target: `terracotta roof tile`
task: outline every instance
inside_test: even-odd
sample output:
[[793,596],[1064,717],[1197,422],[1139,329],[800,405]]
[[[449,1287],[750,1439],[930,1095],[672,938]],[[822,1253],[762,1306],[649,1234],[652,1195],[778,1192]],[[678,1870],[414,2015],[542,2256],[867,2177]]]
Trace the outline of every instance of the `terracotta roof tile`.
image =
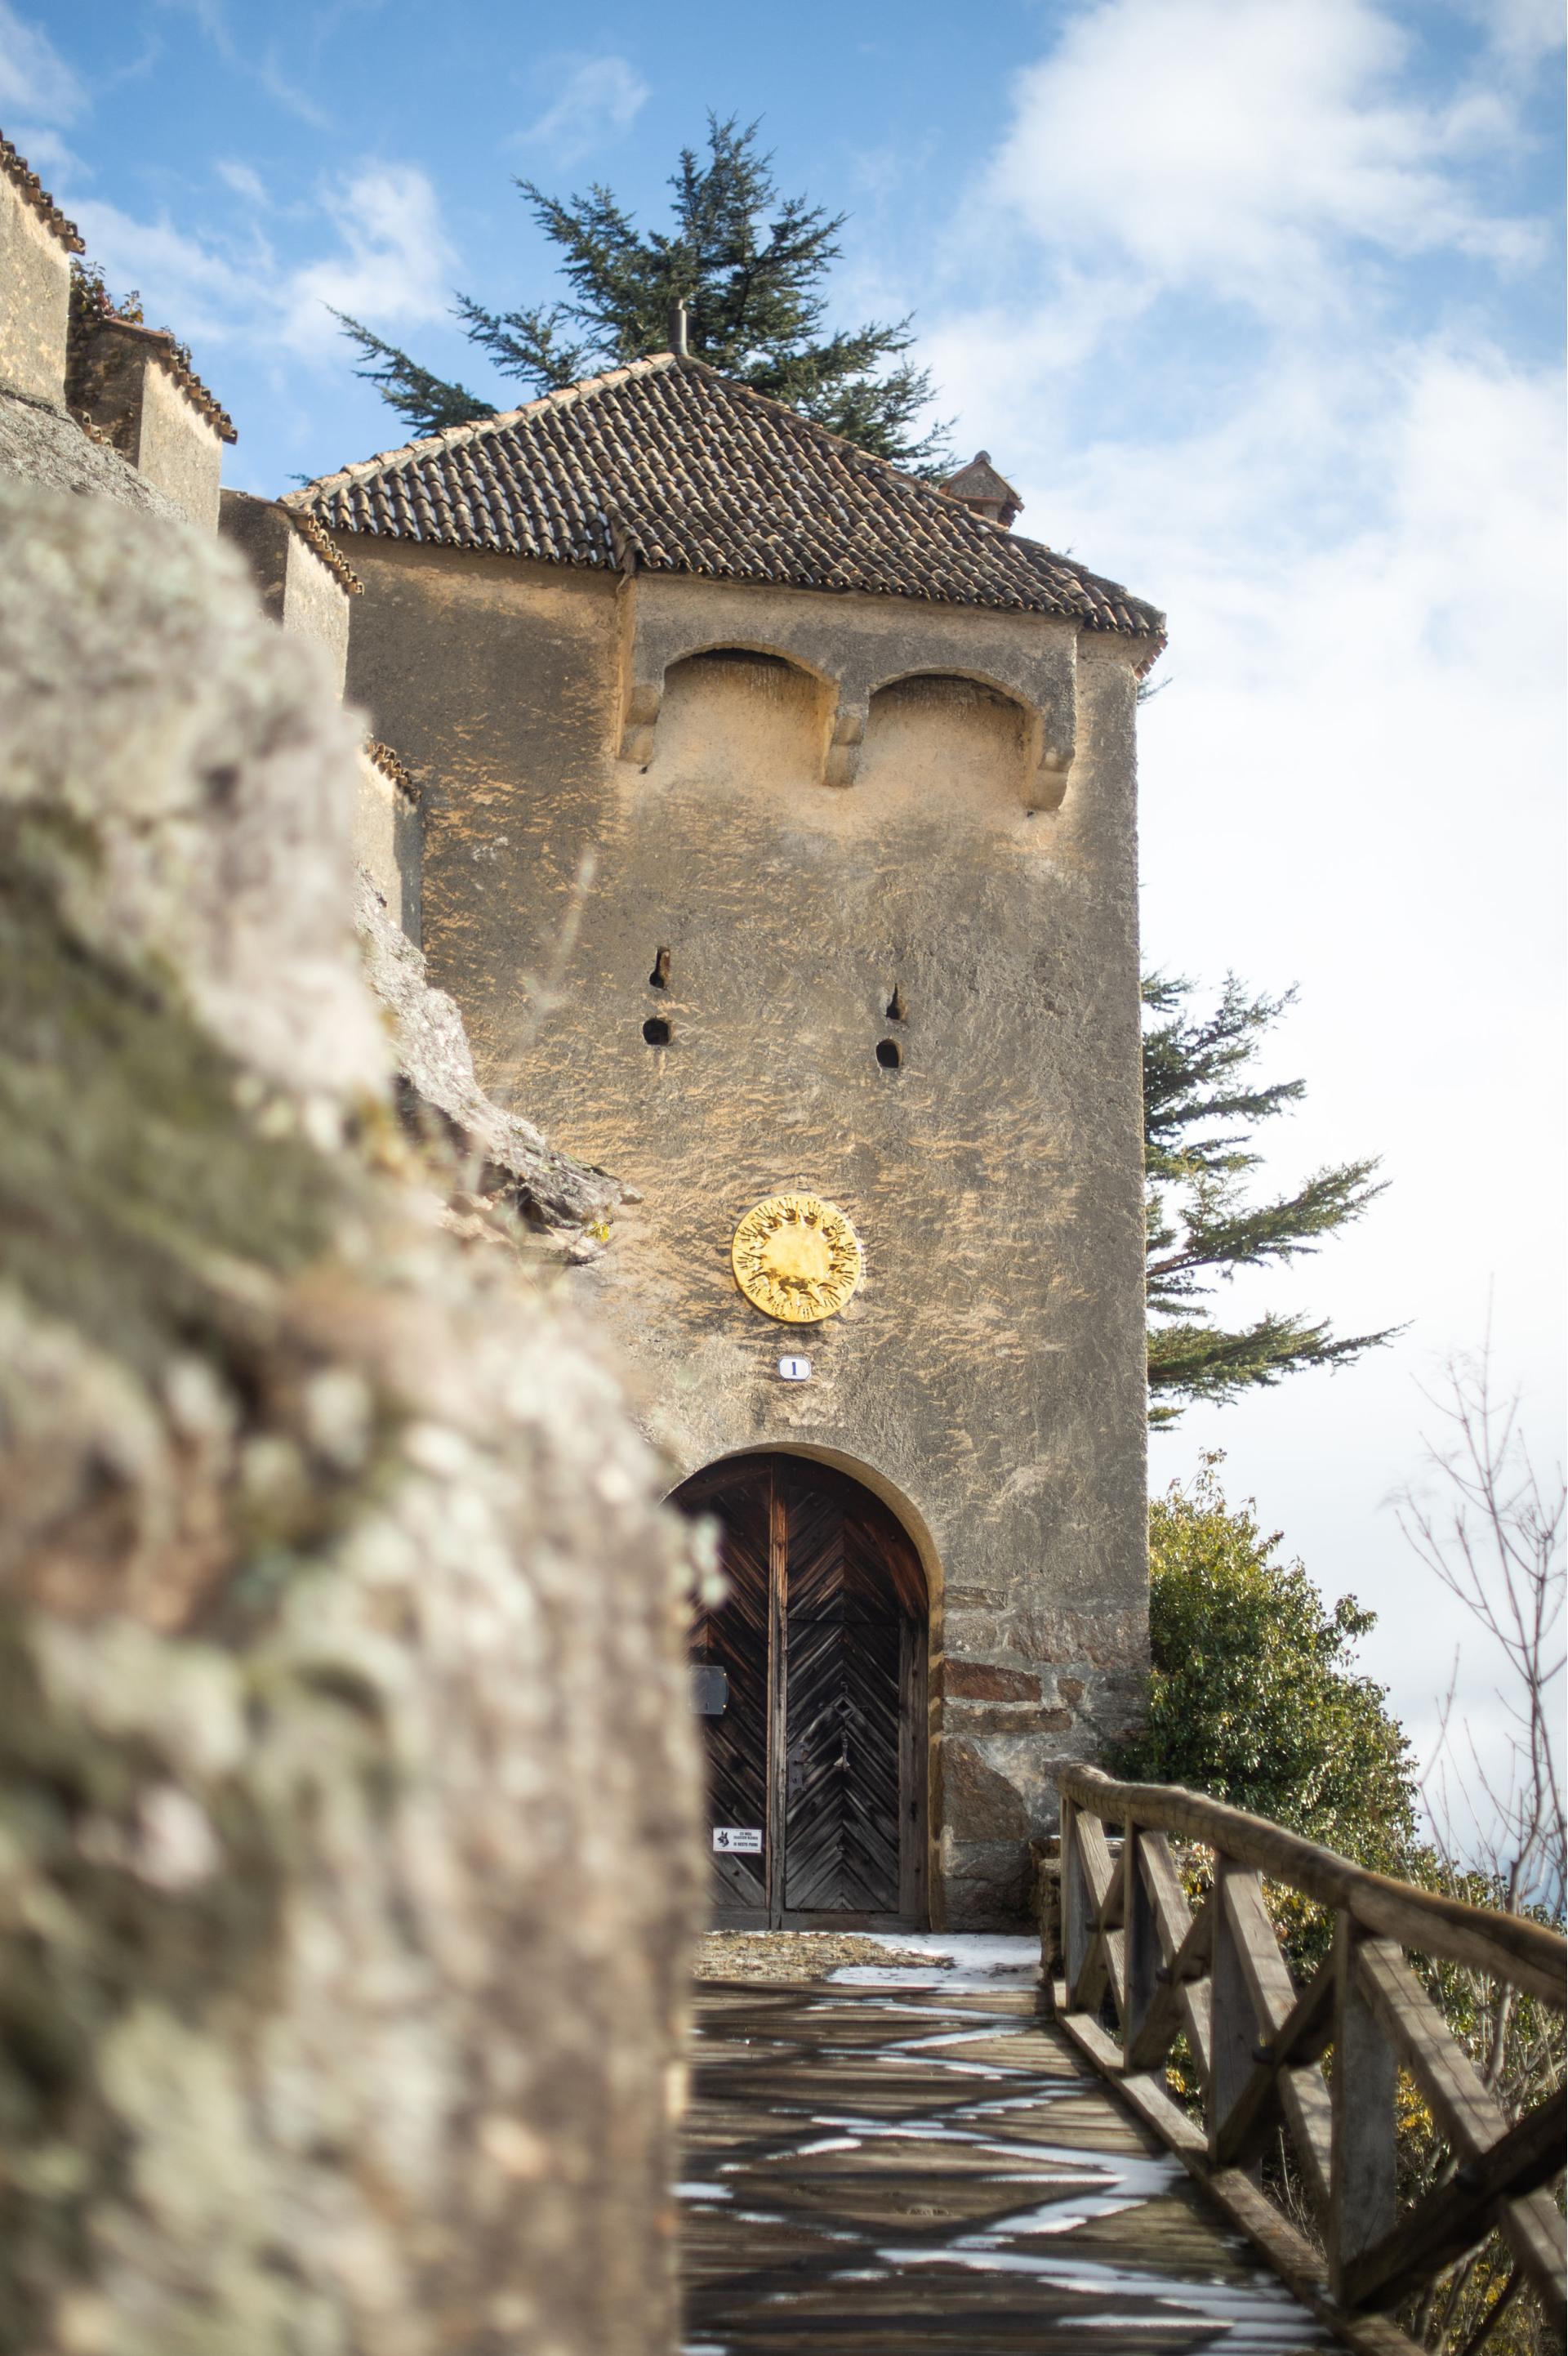
[[18,188],[25,199],[70,252],[82,252],[85,244],[75,224],[65,216],[12,143],[0,134],[0,172]]
[[93,325],[95,332],[107,332],[143,342],[149,348],[150,356],[162,367],[225,443],[234,444],[238,434],[226,411],[196,373],[184,348],[171,332],[121,318],[110,309],[104,309]]
[[286,509],[288,522],[324,564],[348,595],[362,594],[364,584],[341,554],[316,517],[311,512]]
[[689,359],[666,354],[599,376],[508,412],[422,439],[324,477],[284,498],[336,533],[399,539],[591,567],[648,569],[1065,616],[1088,627],[1147,639],[1150,661],[1164,641],[1164,617],[1153,607],[1040,543],[1016,536],[784,407]]
[[365,756],[377,770],[384,776],[404,799],[417,807],[421,798],[420,790],[411,774],[393,747],[379,740],[368,740],[363,746]]

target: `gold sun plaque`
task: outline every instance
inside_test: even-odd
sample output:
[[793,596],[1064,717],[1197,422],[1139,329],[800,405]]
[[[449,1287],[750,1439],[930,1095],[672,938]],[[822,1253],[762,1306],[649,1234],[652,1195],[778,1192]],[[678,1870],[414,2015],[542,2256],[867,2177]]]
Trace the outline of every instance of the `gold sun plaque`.
[[731,1253],[735,1278],[741,1291],[756,1309],[779,1321],[798,1323],[819,1322],[842,1310],[857,1288],[863,1269],[859,1243],[846,1215],[835,1205],[810,1194],[786,1194],[763,1199],[744,1215],[735,1231]]

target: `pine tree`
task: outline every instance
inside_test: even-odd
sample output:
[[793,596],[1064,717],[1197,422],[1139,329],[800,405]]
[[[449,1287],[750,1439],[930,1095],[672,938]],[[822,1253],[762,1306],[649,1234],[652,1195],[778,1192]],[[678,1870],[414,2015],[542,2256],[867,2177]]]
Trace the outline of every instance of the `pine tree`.
[[1321,1169],[1294,1194],[1261,1201],[1247,1200],[1247,1181],[1263,1159],[1246,1141],[1258,1124],[1296,1106],[1306,1093],[1301,1079],[1260,1085],[1250,1075],[1262,1038],[1295,997],[1252,996],[1231,976],[1211,1012],[1189,1011],[1193,983],[1157,973],[1145,978],[1146,1025],[1143,1048],[1147,1229],[1148,1362],[1152,1422],[1168,1423],[1193,1399],[1224,1400],[1307,1365],[1341,1366],[1392,1338],[1396,1329],[1349,1336],[1335,1336],[1328,1321],[1274,1312],[1233,1330],[1213,1322],[1205,1306],[1216,1287],[1241,1269],[1290,1262],[1360,1217],[1384,1190],[1372,1158]]
[[[929,375],[905,358],[913,341],[908,318],[825,335],[823,281],[842,250],[836,241],[846,221],[799,197],[778,198],[770,156],[757,147],[758,126],[709,114],[706,157],[686,148],[669,182],[673,194],[671,230],[642,232],[604,185],[561,201],[525,179],[516,183],[545,235],[560,251],[568,299],[497,313],[463,294],[456,308],[470,341],[531,396],[667,348],[672,308],[686,301],[688,350],[721,371],[785,403],[871,453],[927,477],[948,470],[944,426],[919,435],[915,423],[933,397]],[[338,315],[365,362],[356,372],[375,383],[416,434],[494,413],[496,406],[459,383],[443,380],[358,321]]]

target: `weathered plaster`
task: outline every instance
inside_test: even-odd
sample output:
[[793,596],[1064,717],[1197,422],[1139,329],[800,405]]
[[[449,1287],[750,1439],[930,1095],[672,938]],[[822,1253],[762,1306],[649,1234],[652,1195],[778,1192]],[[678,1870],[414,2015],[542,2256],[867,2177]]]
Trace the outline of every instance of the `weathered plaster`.
[[268,614],[283,627],[315,638],[326,651],[338,693],[342,694],[349,633],[347,593],[278,503],[226,488],[220,498],[219,530],[243,549]]
[[[1146,1629],[1141,1189],[1132,649],[1051,621],[869,598],[675,584],[646,761],[624,761],[626,595],[603,576],[359,540],[349,691],[428,779],[424,933],[433,979],[463,1005],[485,1084],[583,1159],[613,1167],[645,1198],[619,1215],[611,1249],[575,1275],[640,1371],[643,1418],[677,1475],[747,1448],[812,1451],[861,1473],[922,1530],[932,1580],[938,1910],[952,1922],[1007,1920],[1022,1905],[1024,1840],[1051,1823],[1051,1763],[1095,1750],[1131,1716]],[[843,1316],[806,1332],[782,1329],[745,1304],[727,1265],[733,1224],[760,1194],[801,1185],[845,1207],[865,1245],[866,1280]],[[1047,709],[1072,659],[1077,752],[1058,809],[1030,810],[1015,712],[976,680]],[[858,783],[835,790],[812,766],[824,679],[862,682],[869,722]],[[1037,1690],[980,1698],[944,1690],[950,1664],[1032,1677]],[[694,632],[713,648],[757,647],[810,672],[688,658]],[[879,681],[956,670],[962,683],[872,701]],[[810,1355],[814,1380],[786,1387],[775,1371],[784,1347]],[[669,949],[668,988],[649,985],[657,949]],[[644,1023],[668,1022],[669,1045],[649,1046]],[[884,1038],[902,1048],[897,1071],[876,1060]]]
[[11,179],[0,174],[0,385],[36,400],[63,403],[69,295],[69,252]]
[[[1076,745],[1076,628],[1068,622],[992,610],[747,585],[645,573],[622,582],[620,626],[623,712],[620,755],[641,766],[655,755],[656,723],[669,667],[697,653],[742,644],[798,664],[832,692],[821,782],[837,787],[855,783],[872,695],[907,674],[933,671],[965,677],[1019,699],[1027,715],[1030,753],[1023,798],[1031,808],[1054,808],[1061,798]],[[740,625],[747,630],[743,641],[731,635]]]
[[150,484],[168,497],[198,529],[212,532],[219,525],[222,444],[217,429],[168,369],[139,330],[123,330],[110,318],[97,325],[72,380],[80,380],[80,399],[86,413]]
[[218,527],[222,446],[217,429],[200,413],[179,385],[163,369],[148,364],[144,371],[135,463],[145,477],[175,500],[199,529],[214,531]]

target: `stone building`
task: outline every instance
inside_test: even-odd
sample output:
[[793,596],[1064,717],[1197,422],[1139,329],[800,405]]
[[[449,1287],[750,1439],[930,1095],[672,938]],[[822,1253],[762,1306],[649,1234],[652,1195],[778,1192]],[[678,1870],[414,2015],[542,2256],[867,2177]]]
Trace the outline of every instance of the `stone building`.
[[1029,1837],[1049,1827],[1054,1762],[1099,1751],[1128,1720],[1147,1639],[1143,1257],[1134,733],[1136,684],[1162,645],[1162,616],[1116,585],[1008,529],[1019,502],[984,453],[945,490],[917,482],[686,356],[662,355],[325,477],[284,502],[351,548],[367,593],[353,605],[347,688],[423,787],[422,937],[433,980],[461,1004],[484,1086],[636,1190],[606,1249],[572,1275],[640,1373],[643,1415],[686,1502],[719,1515],[731,1594],[696,1631],[697,1704],[708,1719],[718,1903],[734,1921],[1003,1923],[1020,1912]]
[[0,1625],[1,2011],[0,2344],[88,2356],[303,2349],[547,2348],[558,2356],[667,2356],[677,2340],[671,2196],[699,1869],[699,1761],[687,1704],[683,1605],[699,1569],[597,1334],[547,1277],[618,1193],[480,1094],[455,1007],[426,987],[399,866],[417,850],[408,776],[339,701],[354,575],[318,526],[219,487],[222,413],[173,337],[71,301],[77,232],[14,149],[0,139]]

